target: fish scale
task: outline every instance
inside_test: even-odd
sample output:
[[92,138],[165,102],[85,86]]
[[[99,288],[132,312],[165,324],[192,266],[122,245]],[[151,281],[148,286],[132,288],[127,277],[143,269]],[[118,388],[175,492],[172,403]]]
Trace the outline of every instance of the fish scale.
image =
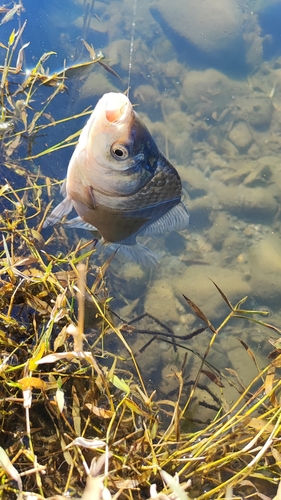
[[[167,164],[164,158],[159,160],[155,175],[150,182],[140,189],[137,193],[130,196],[122,197],[115,197],[115,205],[114,210],[119,211],[132,211],[147,207],[153,207],[154,204],[159,204],[165,202],[174,202],[174,204],[178,203],[181,198],[182,187],[180,178],[172,165],[167,165]],[[104,195],[104,200],[100,204],[106,207],[105,202],[106,195]]]

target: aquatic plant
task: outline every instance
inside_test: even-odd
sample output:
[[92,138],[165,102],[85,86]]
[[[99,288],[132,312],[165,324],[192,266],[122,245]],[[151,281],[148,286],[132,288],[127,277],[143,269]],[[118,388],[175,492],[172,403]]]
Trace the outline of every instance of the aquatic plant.
[[[259,372],[248,387],[243,387],[238,374],[233,372],[227,376],[208,364],[208,355],[217,337],[232,318],[247,318],[280,334],[277,328],[256,317],[257,311],[242,309],[244,299],[233,307],[221,290],[216,287],[231,310],[218,328],[214,327],[201,310],[187,297],[186,302],[211,332],[212,336],[201,356],[201,367],[186,399],[183,365],[174,375],[178,382],[177,399],[157,400],[157,394],[147,390],[129,340],[135,329],[127,323],[114,324],[109,310],[110,302],[104,277],[110,261],[99,268],[92,266],[90,258],[95,250],[81,243],[63,256],[50,254],[47,248],[52,245],[52,238],[45,242],[39,232],[31,228],[40,215],[39,194],[42,188],[34,184],[18,192],[6,184],[1,191],[1,197],[13,207],[1,216],[2,248],[0,256],[1,272],[0,302],[1,384],[1,494],[3,498],[11,498],[12,493],[31,492],[33,498],[70,494],[86,498],[86,491],[96,491],[96,498],[117,495],[127,498],[156,495],[155,487],[165,495],[180,498],[221,498],[229,485],[235,493],[275,490],[280,476],[280,407],[279,402],[280,380],[277,373],[280,363],[280,351],[278,343],[267,366],[260,371],[253,352],[243,344]],[[227,382],[237,389],[237,400],[228,408],[221,392],[221,408],[212,422],[195,432],[184,432],[184,423],[193,401],[201,373],[207,375],[213,384],[222,388]],[[97,321],[92,342],[84,334],[84,297],[95,307]],[[128,355],[121,355],[104,348],[104,338],[109,335],[118,336]],[[27,218],[24,209],[29,199],[36,216]],[[86,275],[93,272],[95,277],[90,288],[86,285]]]

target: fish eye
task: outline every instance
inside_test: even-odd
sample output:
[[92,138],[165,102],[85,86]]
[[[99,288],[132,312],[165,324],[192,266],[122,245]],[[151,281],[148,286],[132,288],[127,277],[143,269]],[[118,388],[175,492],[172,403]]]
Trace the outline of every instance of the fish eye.
[[113,157],[117,160],[126,160],[129,156],[129,151],[127,147],[121,144],[116,143],[111,146],[111,153]]

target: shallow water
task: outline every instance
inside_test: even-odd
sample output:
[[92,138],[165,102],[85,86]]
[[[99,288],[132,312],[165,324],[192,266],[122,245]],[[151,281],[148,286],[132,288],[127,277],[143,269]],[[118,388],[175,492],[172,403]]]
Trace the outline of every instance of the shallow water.
[[[25,68],[32,68],[43,52],[55,51],[47,63],[53,71],[62,70],[65,58],[67,66],[88,58],[81,37],[104,53],[106,63],[119,74],[124,83],[96,64],[88,76],[74,78],[67,82],[68,92],[56,97],[49,110],[57,120],[94,106],[104,91],[126,91],[132,28],[135,23],[130,96],[159,146],[178,169],[183,182],[185,202],[190,210],[191,220],[188,231],[146,239],[147,245],[162,257],[158,266],[152,270],[123,262],[121,257],[114,259],[108,279],[109,294],[113,296],[112,307],[124,320],[129,321],[146,312],[171,327],[176,335],[186,335],[202,325],[188,307],[182,295],[186,295],[200,307],[216,327],[229,311],[210,279],[216,282],[233,304],[247,295],[249,308],[270,310],[269,322],[280,325],[280,301],[281,241],[280,228],[281,168],[280,164],[281,48],[276,30],[277,20],[281,21],[281,2],[252,2],[228,0],[229,11],[223,12],[218,27],[210,15],[191,11],[196,22],[191,33],[186,24],[186,0],[154,2],[138,0],[135,20],[132,0],[95,2],[88,32],[83,31],[84,2],[46,1],[34,4],[33,0],[25,0],[21,20],[28,19],[22,42],[31,42],[25,53]],[[226,368],[234,368],[245,385],[255,376],[257,370],[237,338],[250,345],[260,365],[265,366],[271,347],[267,339],[274,335],[263,327],[240,320],[234,320],[219,335],[208,358],[209,362],[226,374]],[[171,374],[182,367],[184,348],[176,349],[163,341],[155,340],[138,359],[141,369],[160,394],[171,394],[178,384]],[[36,160],[34,167],[53,178],[63,179],[73,148],[67,148]],[[49,128],[45,136],[37,139],[33,147],[34,154],[79,130],[85,122],[83,118],[66,123],[57,130]],[[190,340],[179,342],[203,355],[210,337],[210,333],[204,332]],[[189,352],[185,373],[187,380],[194,380],[199,366],[199,358]],[[0,27],[1,42],[6,43],[13,27],[17,28],[19,19],[16,15],[13,20]],[[135,352],[149,340],[144,333],[129,339]],[[139,329],[159,330],[159,324],[150,318],[138,324]],[[198,421],[212,416],[203,406],[196,411]],[[198,399],[215,405],[214,400],[204,389]],[[235,397],[235,390],[226,386],[224,392],[228,403]],[[212,384],[213,393],[219,394],[220,390]],[[74,238],[74,231],[67,230],[69,237]],[[75,237],[88,237],[84,231]],[[211,384],[202,376],[202,384]],[[56,191],[57,201],[61,199]]]

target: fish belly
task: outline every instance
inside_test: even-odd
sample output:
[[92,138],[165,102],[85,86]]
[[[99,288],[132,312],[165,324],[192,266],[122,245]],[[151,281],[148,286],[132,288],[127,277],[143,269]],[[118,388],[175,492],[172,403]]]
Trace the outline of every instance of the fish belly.
[[116,243],[126,240],[132,237],[132,235],[137,234],[142,227],[146,224],[149,219],[149,216],[139,216],[136,214],[125,214],[122,212],[108,210],[106,207],[98,206],[93,209],[88,208],[80,202],[73,201],[74,208],[83,220],[88,223],[97,228],[105,241],[109,242]]

